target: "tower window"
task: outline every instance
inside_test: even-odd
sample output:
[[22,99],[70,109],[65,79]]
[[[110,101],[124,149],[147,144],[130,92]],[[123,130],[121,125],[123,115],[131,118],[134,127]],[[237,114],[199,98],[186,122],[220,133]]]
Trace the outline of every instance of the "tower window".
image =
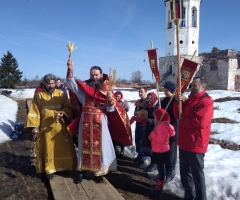
[[192,44],[195,44],[194,40],[193,42],[192,40]]
[[197,11],[196,7],[193,7],[192,10],[192,27],[197,27]]
[[169,45],[171,45],[171,42],[169,42]]
[[183,42],[184,41],[180,40],[180,44],[183,44]]
[[171,19],[171,15],[170,17],[171,14],[169,10],[168,12],[168,18],[167,29],[171,29],[172,27],[172,23],[170,19]]
[[186,9],[187,8],[183,7],[182,14],[182,20],[180,24],[180,27],[185,27],[186,25],[185,26],[186,22],[186,14],[185,16]]
[[170,65],[168,71],[169,74],[172,74],[172,65]]

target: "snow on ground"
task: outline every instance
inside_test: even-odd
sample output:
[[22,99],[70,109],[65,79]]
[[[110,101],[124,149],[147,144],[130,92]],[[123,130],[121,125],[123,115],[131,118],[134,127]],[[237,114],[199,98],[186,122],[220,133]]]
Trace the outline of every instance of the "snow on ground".
[[[239,173],[240,159],[240,151],[234,151],[226,149],[222,149],[219,145],[210,144],[207,152],[205,155],[205,172],[207,192],[207,198],[210,200],[240,200],[240,177]],[[229,101],[225,102],[218,102],[214,103],[214,107],[218,108],[214,112],[214,118],[227,118],[239,122],[235,124],[230,124],[212,123],[212,131],[218,132],[220,134],[211,135],[212,138],[233,142],[240,145],[240,113],[236,110],[240,108],[240,101]],[[18,109],[16,102],[7,97],[0,95],[0,144],[10,139],[10,135],[12,132]],[[183,189],[181,185],[179,173],[179,162],[177,161],[175,178],[164,187],[183,198]],[[228,97],[240,97],[240,92],[236,92],[219,90],[212,90],[207,92],[214,100],[219,98]],[[10,97],[19,98],[33,98],[34,89],[26,89],[24,90],[12,90]],[[133,101],[138,99],[138,91],[127,91],[124,89],[118,88],[116,89],[122,91],[124,98],[129,101]],[[135,145],[125,148],[127,154],[130,158],[134,158],[136,156],[135,149]],[[129,117],[133,116],[134,108],[134,103],[129,103],[130,109],[128,113]],[[150,178],[154,181],[157,171],[149,173]],[[131,126],[134,140],[135,130],[135,122]],[[149,164],[149,160],[147,157],[143,167],[144,168]],[[163,97],[163,93],[161,91],[158,96]],[[189,93],[184,93],[185,97],[189,95]],[[156,92],[156,90],[151,90],[151,92]]]

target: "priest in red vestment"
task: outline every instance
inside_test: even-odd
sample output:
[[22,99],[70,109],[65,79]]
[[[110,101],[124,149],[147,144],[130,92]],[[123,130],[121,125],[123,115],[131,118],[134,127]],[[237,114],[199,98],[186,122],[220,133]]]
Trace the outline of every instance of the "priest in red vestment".
[[76,182],[80,183],[84,177],[86,171],[91,171],[94,173],[96,182],[100,183],[103,182],[102,176],[106,174],[110,171],[117,171],[117,165],[115,153],[112,141],[112,139],[126,145],[132,145],[132,138],[130,122],[126,113],[123,107],[116,104],[116,100],[110,84],[107,75],[103,74],[101,68],[97,66],[93,66],[90,70],[90,79],[83,82],[76,81],[73,77],[73,63],[70,58],[67,63],[68,68],[66,81],[68,87],[75,95],[70,95],[70,103],[76,107],[76,102],[79,102],[80,107],[79,114],[69,126],[69,129],[72,134],[78,132],[78,174]]

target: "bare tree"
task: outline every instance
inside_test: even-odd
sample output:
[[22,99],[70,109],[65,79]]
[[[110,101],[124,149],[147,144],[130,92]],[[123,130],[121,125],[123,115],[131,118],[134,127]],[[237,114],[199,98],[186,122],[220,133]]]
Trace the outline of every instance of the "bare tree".
[[142,81],[142,73],[138,70],[133,72],[132,71],[132,75],[131,79],[133,83],[138,83],[139,85]]
[[121,84],[119,83],[123,84],[127,84],[129,81],[125,79],[118,78],[116,81],[117,84]]

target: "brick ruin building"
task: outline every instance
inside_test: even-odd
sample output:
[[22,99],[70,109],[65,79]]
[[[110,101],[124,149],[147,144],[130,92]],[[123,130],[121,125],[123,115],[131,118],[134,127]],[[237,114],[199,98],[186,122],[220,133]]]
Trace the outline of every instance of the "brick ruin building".
[[213,89],[229,90],[233,90],[240,91],[240,53],[239,51],[231,50],[220,50],[216,52],[206,53],[199,54],[202,58],[202,66],[200,66],[196,74],[196,76],[205,76],[208,82],[208,86]]
[[[212,89],[227,90],[231,90],[240,91],[240,52],[233,50],[219,50],[219,51],[199,54],[199,56],[194,56],[193,61],[203,64],[199,65],[197,70],[194,76],[204,76],[207,80],[208,84],[208,88]],[[166,57],[159,57],[159,66],[160,66],[159,70],[161,75],[162,85],[167,81],[177,82],[178,67],[177,60],[177,56],[170,56]],[[186,56],[185,54],[184,58],[191,59],[191,56]],[[183,59],[180,60],[183,61]]]

